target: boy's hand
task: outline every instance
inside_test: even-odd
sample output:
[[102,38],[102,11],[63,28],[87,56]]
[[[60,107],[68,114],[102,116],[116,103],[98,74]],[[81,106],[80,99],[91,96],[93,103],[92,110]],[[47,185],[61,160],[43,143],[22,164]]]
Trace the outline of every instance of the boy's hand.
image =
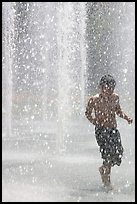
[[92,118],[91,123],[94,125],[98,124],[97,123],[96,119],[94,118]]
[[130,124],[133,122],[133,119],[128,117],[127,120],[129,125]]

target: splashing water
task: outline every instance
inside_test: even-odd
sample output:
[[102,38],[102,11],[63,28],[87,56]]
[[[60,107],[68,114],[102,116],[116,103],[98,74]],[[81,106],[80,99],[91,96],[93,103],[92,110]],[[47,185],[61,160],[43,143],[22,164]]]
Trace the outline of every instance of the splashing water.
[[[3,200],[14,201],[59,201],[63,199],[65,201],[121,201],[125,200],[134,201],[134,125],[127,127],[126,122],[122,122],[118,119],[123,145],[125,148],[125,155],[123,165],[118,171],[114,169],[113,179],[118,187],[117,191],[110,195],[104,194],[98,185],[98,175],[93,167],[98,168],[98,164],[101,162],[98,154],[95,149],[94,127],[90,125],[84,115],[87,102],[90,96],[98,92],[98,82],[102,75],[106,74],[111,74],[116,80],[116,91],[120,96],[122,108],[129,113],[134,120],[134,110],[135,96],[134,87],[135,83],[134,72],[134,2],[2,2],[2,47],[3,65],[2,72],[3,76],[2,81],[2,97],[3,113],[2,117],[3,121],[2,127],[3,145]],[[125,169],[125,175],[123,176],[123,169]]]

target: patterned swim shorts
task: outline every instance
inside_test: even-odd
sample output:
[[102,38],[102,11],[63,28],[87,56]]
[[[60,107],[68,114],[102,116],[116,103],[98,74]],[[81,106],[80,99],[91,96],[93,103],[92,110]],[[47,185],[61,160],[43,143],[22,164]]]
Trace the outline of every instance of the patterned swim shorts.
[[96,127],[95,128],[95,136],[98,144],[100,148],[100,152],[103,160],[103,164],[105,165],[110,164],[112,166],[116,165],[120,166],[122,157],[123,155],[123,151],[124,151],[123,147],[121,143],[121,139],[120,134],[118,130],[119,129],[114,128]]

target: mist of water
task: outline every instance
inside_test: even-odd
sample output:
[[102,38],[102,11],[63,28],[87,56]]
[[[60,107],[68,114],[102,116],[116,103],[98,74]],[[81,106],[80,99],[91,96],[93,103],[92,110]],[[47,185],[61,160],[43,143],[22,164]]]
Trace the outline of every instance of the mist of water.
[[135,72],[134,68],[135,62],[134,50],[135,36],[134,28],[135,20],[134,2],[2,2],[2,87],[2,118],[3,166],[2,185],[3,201],[17,202],[26,201],[56,201],[73,202],[85,201],[83,202],[93,201],[98,202],[127,201],[134,202],[135,162],[134,123],[127,126],[127,121],[117,118],[123,146],[124,146],[124,154],[121,166],[112,170],[112,181],[114,184],[114,189],[112,193],[106,194],[101,187],[101,183],[98,171],[98,166],[101,165],[101,159],[97,147],[94,134],[94,128],[85,117],[85,109],[90,96],[99,92],[98,87],[98,83],[103,74],[111,74],[117,82],[115,91],[119,94],[122,108],[130,117],[135,118]]
[[71,136],[75,131],[75,127],[81,127],[81,123],[85,122],[85,117],[84,115],[85,107],[89,97],[98,91],[97,88],[98,82],[101,76],[107,73],[113,74],[117,82],[117,91],[123,99],[122,102],[125,109],[129,110],[129,112],[134,118],[134,21],[134,4],[123,2],[106,3],[102,2],[98,3],[78,2],[44,2],[29,2],[25,3],[21,2],[8,3],[4,2],[3,5],[3,136],[10,137],[33,137],[36,133],[41,139],[41,135],[48,134],[53,134],[56,141],[56,149],[61,151],[66,149],[68,144],[72,142]]

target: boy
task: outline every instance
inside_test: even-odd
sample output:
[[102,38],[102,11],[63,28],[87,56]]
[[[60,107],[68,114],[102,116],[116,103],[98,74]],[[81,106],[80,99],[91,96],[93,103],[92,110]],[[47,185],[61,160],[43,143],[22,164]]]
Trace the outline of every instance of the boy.
[[[124,113],[121,108],[119,102],[119,98],[118,94],[114,93],[114,90],[116,83],[114,79],[111,75],[106,75],[101,78],[99,85],[100,89],[101,89],[101,93],[91,97],[88,102],[88,105],[87,105],[85,114],[88,120],[94,125],[95,125],[95,136],[98,144],[100,148],[100,152],[103,160],[103,164],[99,169],[104,186],[109,187],[109,189],[113,189],[112,188],[110,180],[111,167],[115,165],[116,165],[120,166],[123,153],[123,147],[122,147],[120,134],[117,128],[116,115],[116,114],[120,117],[126,120],[129,124],[133,122],[133,120]],[[93,116],[94,113],[94,118]]]

